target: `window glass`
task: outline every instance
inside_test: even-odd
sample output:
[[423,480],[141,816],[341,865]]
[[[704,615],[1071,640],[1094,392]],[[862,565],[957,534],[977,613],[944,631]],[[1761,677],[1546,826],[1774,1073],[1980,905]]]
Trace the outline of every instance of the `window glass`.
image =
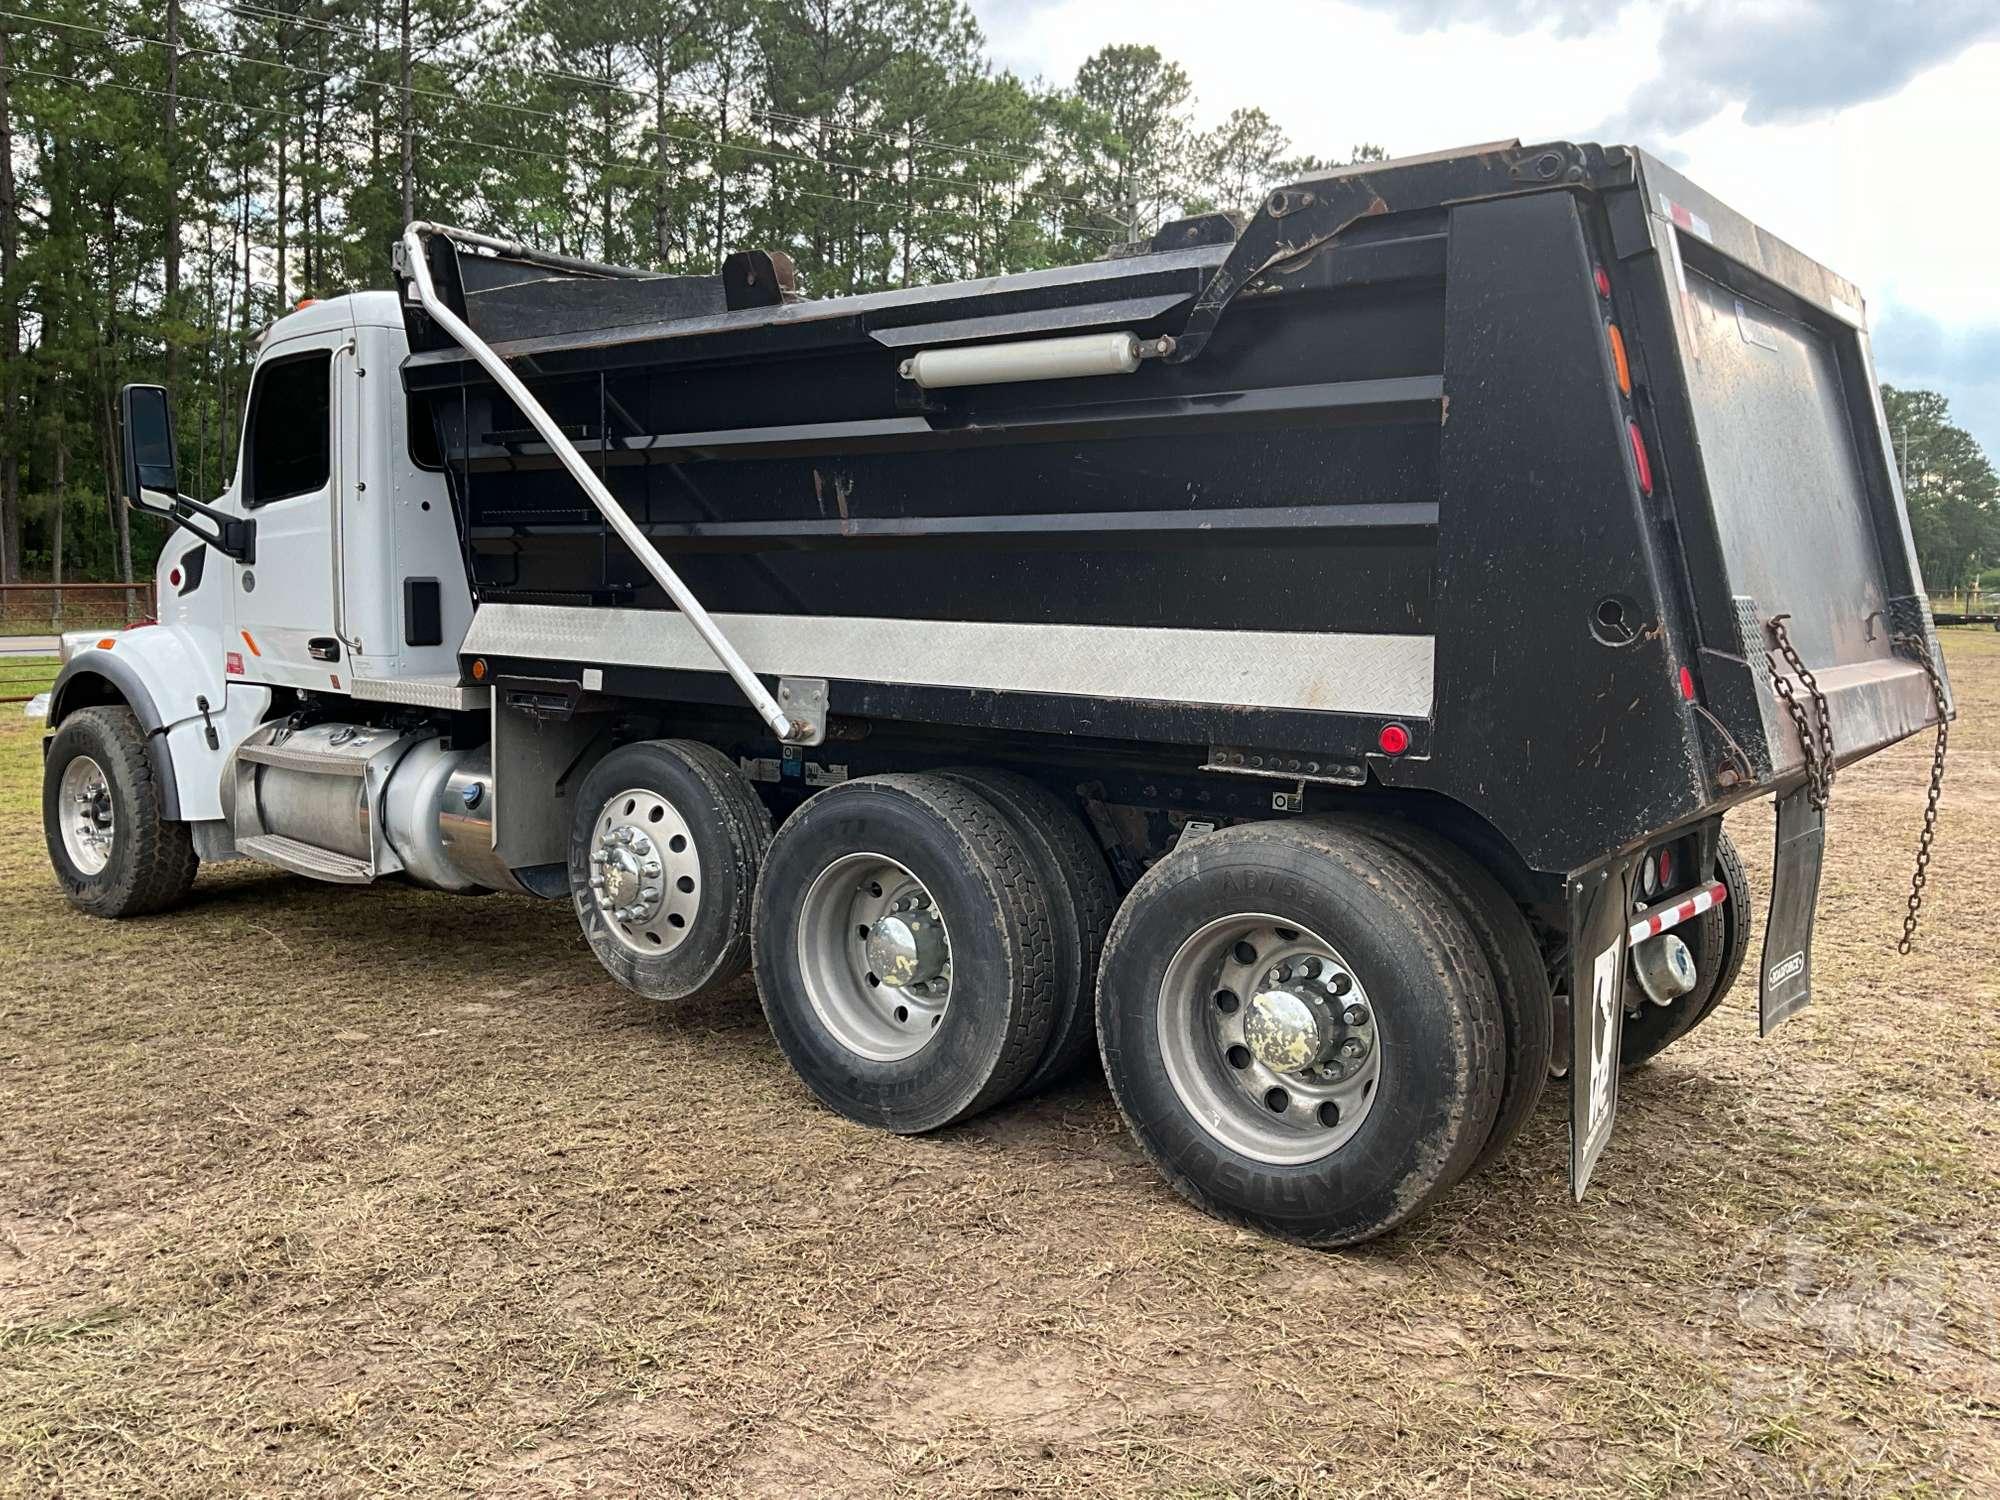
[[407,399],[408,448],[411,460],[418,468],[431,471],[440,471],[445,467],[429,403],[410,395]]
[[330,465],[330,351],[279,359],[259,369],[251,403],[246,492],[246,503],[252,507],[321,489],[328,481]]

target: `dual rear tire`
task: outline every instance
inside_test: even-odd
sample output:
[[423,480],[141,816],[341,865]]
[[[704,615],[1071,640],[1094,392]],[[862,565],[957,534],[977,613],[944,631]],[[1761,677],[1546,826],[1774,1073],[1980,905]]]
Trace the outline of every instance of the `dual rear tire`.
[[1533,1108],[1547,1074],[1553,1024],[1547,978],[1521,913],[1486,871],[1445,840],[1389,819],[1248,824],[1201,836],[1161,858],[1118,906],[1108,869],[1075,812],[1038,782],[984,769],[862,778],[813,795],[771,838],[761,805],[732,765],[695,745],[620,750],[592,772],[571,868],[585,877],[632,862],[604,829],[652,815],[628,781],[670,790],[658,827],[685,828],[700,868],[685,935],[664,954],[630,953],[631,878],[580,891],[577,905],[601,957],[607,941],[633,987],[671,999],[739,973],[747,942],[764,1013],[779,1047],[812,1094],[847,1119],[900,1133],[931,1132],[1065,1077],[1098,1045],[1115,1101],[1146,1155],[1176,1190],[1209,1212],[1318,1246],[1359,1243],[1405,1223],[1512,1138]]
[[1472,1167],[1493,1137],[1507,1083],[1507,1036],[1498,988],[1472,922],[1418,863],[1386,844],[1337,823],[1248,824],[1207,835],[1160,860],[1134,887],[1112,927],[1099,980],[1099,1029],[1106,1074],[1121,1112],[1148,1158],[1179,1193],[1212,1214],[1314,1245],[1348,1245],[1380,1235],[1421,1212]]

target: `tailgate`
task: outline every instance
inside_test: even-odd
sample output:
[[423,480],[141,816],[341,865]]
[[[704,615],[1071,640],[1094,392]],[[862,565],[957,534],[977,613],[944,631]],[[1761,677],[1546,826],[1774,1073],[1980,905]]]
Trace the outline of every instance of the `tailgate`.
[[[1797,736],[1772,689],[1766,664],[1772,616],[1786,615],[1789,640],[1825,697],[1837,761],[1856,759],[1921,730],[1939,718],[1929,680],[1909,637],[1936,658],[1937,647],[1888,442],[1859,295],[1848,282],[1772,237],[1656,161],[1641,156],[1640,194],[1644,215],[1615,215],[1621,258],[1636,252],[1641,228],[1658,256],[1660,325],[1647,340],[1658,424],[1710,702],[1747,756],[1755,782],[1782,781],[1804,764]],[[1678,354],[1679,378],[1661,379],[1658,360]]]

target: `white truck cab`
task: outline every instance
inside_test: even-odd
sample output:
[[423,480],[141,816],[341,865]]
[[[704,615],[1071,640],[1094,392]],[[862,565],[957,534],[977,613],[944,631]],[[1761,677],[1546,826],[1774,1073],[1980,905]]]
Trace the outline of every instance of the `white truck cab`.
[[[228,489],[201,509],[179,503],[184,526],[167,541],[156,570],[158,620],[122,631],[68,638],[49,713],[52,742],[73,714],[88,707],[133,716],[163,817],[185,826],[196,853],[210,861],[238,853],[229,770],[239,744],[303,695],[470,708],[476,695],[460,689],[457,651],[471,618],[472,603],[444,479],[427,426],[412,428],[397,369],[408,347],[394,293],[375,290],[309,303],[273,324],[262,344],[249,392],[236,471]],[[84,828],[94,805],[110,816],[104,765],[77,776],[70,795],[95,786],[71,821]],[[168,514],[178,499],[171,477],[147,473],[145,510]],[[92,845],[81,833],[72,852],[87,867]]]

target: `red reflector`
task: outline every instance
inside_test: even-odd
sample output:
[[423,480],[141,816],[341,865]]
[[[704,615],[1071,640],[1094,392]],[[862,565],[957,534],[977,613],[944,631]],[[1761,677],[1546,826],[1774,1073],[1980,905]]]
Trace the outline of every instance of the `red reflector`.
[[1638,482],[1643,494],[1650,496],[1653,491],[1653,477],[1645,444],[1636,420],[1628,422],[1629,438],[1637,472]]
[[1662,887],[1668,886],[1672,878],[1674,862],[1671,848],[1664,848],[1659,851],[1657,864],[1659,881]]
[[1410,733],[1405,726],[1395,723],[1383,726],[1378,736],[1378,745],[1382,752],[1392,755],[1399,755],[1408,749],[1411,741]]
[[170,570],[169,581],[171,586],[177,587],[181,584],[182,578],[181,571],[177,568]]
[[1695,701],[1696,695],[1695,685],[1691,670],[1684,664],[1679,670],[1679,678],[1681,693],[1685,701],[1691,702]]
[[1594,279],[1596,288],[1600,297],[1607,299],[1611,296],[1611,283],[1607,271],[1601,266],[1597,266],[1594,272]]

